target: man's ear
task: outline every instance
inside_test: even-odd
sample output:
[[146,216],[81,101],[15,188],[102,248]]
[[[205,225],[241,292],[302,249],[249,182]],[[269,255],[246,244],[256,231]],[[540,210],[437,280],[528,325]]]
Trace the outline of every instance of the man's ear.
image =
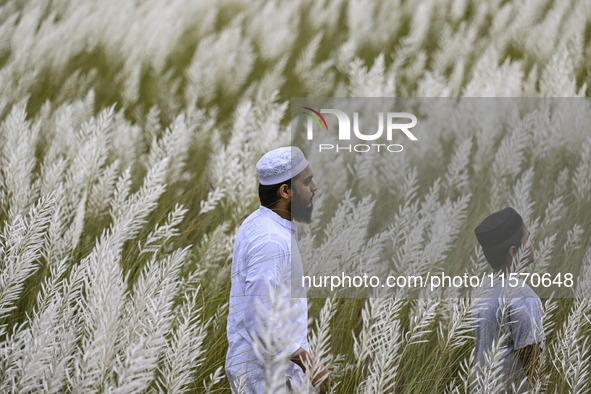
[[518,250],[516,246],[511,246],[509,249],[509,254],[511,258],[515,258],[517,255]]
[[286,199],[290,197],[291,191],[290,187],[286,184],[282,184],[279,189],[279,194],[281,197]]

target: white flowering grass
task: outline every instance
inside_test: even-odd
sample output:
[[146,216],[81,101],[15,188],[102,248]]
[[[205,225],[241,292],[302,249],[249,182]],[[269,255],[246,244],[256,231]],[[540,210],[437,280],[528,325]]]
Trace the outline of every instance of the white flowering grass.
[[[418,1],[296,0],[290,2],[237,0],[116,2],[7,0],[0,4],[0,392],[229,392],[223,368],[227,346],[225,336],[232,246],[239,225],[258,205],[255,163],[265,151],[290,144],[289,98],[311,96],[488,97],[589,96],[589,2],[425,0]],[[536,262],[528,269],[539,273],[573,270],[578,288],[575,299],[543,298],[546,341],[535,392],[585,392],[591,388],[588,304],[591,279],[591,148],[588,101],[566,99],[530,108],[507,100],[489,101],[489,112],[478,111],[479,103],[472,100],[451,117],[434,104],[425,129],[441,133],[404,155],[330,160],[314,151],[309,154],[318,188],[312,225],[298,228],[308,268],[328,274],[338,267],[379,269],[379,274],[421,274],[464,265],[474,274],[488,268],[472,230],[487,213],[511,205],[518,209],[532,231]],[[398,294],[393,298],[311,300],[309,341],[318,362],[329,367],[337,383],[334,392],[468,392],[476,381],[479,393],[495,389],[500,346],[493,349],[483,370],[475,368],[469,309],[471,292],[440,291],[437,298],[410,300]],[[280,353],[268,364],[266,386],[281,391],[281,368],[287,355]],[[387,219],[390,224],[380,229],[376,222]]]

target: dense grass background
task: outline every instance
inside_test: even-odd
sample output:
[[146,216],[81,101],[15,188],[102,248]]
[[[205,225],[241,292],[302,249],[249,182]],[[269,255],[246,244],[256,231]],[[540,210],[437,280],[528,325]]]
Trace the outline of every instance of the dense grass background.
[[[0,189],[1,256],[0,295],[1,391],[138,391],[171,389],[162,382],[171,364],[163,355],[180,331],[185,294],[195,294],[192,335],[209,319],[202,342],[192,344],[179,387],[192,392],[229,392],[222,370],[227,346],[225,331],[233,238],[240,224],[257,206],[255,162],[266,150],[290,143],[288,102],[291,97],[354,96],[444,97],[467,96],[588,96],[591,61],[591,8],[587,1],[551,1],[387,0],[209,1],[135,2],[8,1],[0,5]],[[432,229],[429,215],[446,203],[470,192],[465,217],[443,262],[464,261],[477,257],[471,232],[486,212],[517,199],[524,208],[533,202],[528,218],[541,220],[535,239],[536,247],[556,233],[555,245],[548,254],[550,265],[567,260],[572,267],[591,266],[590,240],[591,144],[586,127],[573,127],[573,120],[548,117],[547,135],[533,127],[522,142],[516,130],[486,126],[470,135],[472,146],[459,162],[468,182],[462,186],[446,186],[463,132],[442,134],[435,147],[393,163],[416,174],[416,214],[425,229],[419,249],[428,243]],[[422,343],[408,344],[402,339],[423,306],[418,300],[403,300],[394,318],[400,323],[400,347],[387,374],[394,376],[389,392],[444,392],[467,375],[461,368],[473,348],[464,324],[455,332],[452,324],[465,315],[450,312],[458,299],[442,300],[432,317],[426,318]],[[584,300],[549,300],[546,361],[547,385],[540,390],[582,392],[589,388],[588,306]],[[365,330],[376,338],[385,334],[361,316],[370,306],[364,299],[338,299],[330,323],[327,362],[339,383],[335,392],[372,391],[368,384],[380,374],[370,368],[373,355],[359,364],[353,341]],[[318,255],[326,225],[334,218],[347,185],[318,177],[320,192],[315,223],[303,233],[317,236],[309,251]],[[141,274],[154,274],[148,263],[153,257],[160,262],[186,246],[187,253],[170,272],[170,283],[162,280],[142,293]],[[172,237],[159,240],[155,252],[142,253],[142,247],[157,224],[163,224],[178,203],[187,210],[182,221],[168,231]],[[161,312],[137,324],[137,342],[127,337],[125,324],[136,306],[165,297]],[[145,212],[134,210],[134,197],[160,159],[168,159],[156,181]],[[99,273],[108,266],[112,277],[79,282],[77,305],[66,297],[77,268]],[[403,194],[375,196],[377,203],[370,210],[374,217],[397,213],[404,203]],[[109,266],[96,244],[109,228],[115,262]],[[118,234],[114,226],[128,211],[138,231]],[[520,165],[493,172],[484,164],[518,156]],[[120,305],[105,328],[92,318],[110,305]],[[34,205],[53,192],[55,199],[34,223]],[[433,205],[423,204],[438,177],[444,183]],[[324,299],[309,301],[311,321],[317,321]],[[516,187],[530,168],[534,177],[520,189]],[[122,281],[121,294],[110,288],[115,278]],[[588,111],[589,102],[579,99],[579,114]],[[134,359],[128,352],[130,343],[139,343]],[[500,200],[491,202],[489,190],[496,188]],[[91,302],[93,289],[108,289]],[[93,364],[93,349],[106,356]],[[354,196],[365,188],[362,183],[352,186]],[[523,148],[512,151],[511,137]],[[124,186],[125,170],[129,170],[129,187]],[[555,211],[546,209],[561,196]],[[577,223],[582,231],[568,235]],[[38,298],[47,293],[50,302]]]

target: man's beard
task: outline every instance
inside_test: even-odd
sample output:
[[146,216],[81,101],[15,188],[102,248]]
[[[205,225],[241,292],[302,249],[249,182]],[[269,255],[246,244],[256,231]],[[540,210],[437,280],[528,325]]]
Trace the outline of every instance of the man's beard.
[[313,204],[309,207],[307,206],[308,202],[303,199],[297,192],[294,187],[293,191],[291,203],[290,205],[291,213],[293,220],[304,223],[311,223],[311,217],[313,209]]

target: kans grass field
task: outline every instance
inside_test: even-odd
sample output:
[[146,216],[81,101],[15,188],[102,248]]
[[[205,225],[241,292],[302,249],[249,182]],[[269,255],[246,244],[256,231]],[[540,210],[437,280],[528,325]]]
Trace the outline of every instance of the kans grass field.
[[[0,392],[230,392],[224,369],[232,246],[238,226],[258,205],[255,163],[269,149],[290,144],[289,98],[306,96],[487,97],[589,97],[591,84],[591,3],[586,0],[420,0],[222,0],[64,1],[3,0],[0,8]],[[399,193],[362,200],[346,197],[348,191],[319,175],[315,220],[305,233],[320,262],[324,248],[348,240],[349,253],[360,260],[387,247],[395,251],[391,271],[409,264],[424,270],[459,259],[485,265],[472,231],[486,213],[513,204],[533,227],[538,271],[566,261],[576,269],[577,298],[544,298],[546,345],[538,392],[586,392],[591,390],[589,333],[591,308],[591,136],[585,117],[555,116],[539,119],[547,128],[513,119],[521,128],[482,123],[473,130],[442,133],[439,145],[400,156]],[[467,392],[470,381],[477,378],[479,392],[495,392],[495,357],[481,374],[474,373],[468,294],[448,298],[310,299],[309,341],[313,352],[330,368],[337,383],[334,392]],[[387,203],[400,226],[375,248],[364,248],[371,219],[349,226],[357,211],[375,215]],[[444,229],[436,212],[451,212],[456,221]],[[575,101],[579,114],[590,114],[588,100]],[[441,232],[450,236],[433,248]]]

